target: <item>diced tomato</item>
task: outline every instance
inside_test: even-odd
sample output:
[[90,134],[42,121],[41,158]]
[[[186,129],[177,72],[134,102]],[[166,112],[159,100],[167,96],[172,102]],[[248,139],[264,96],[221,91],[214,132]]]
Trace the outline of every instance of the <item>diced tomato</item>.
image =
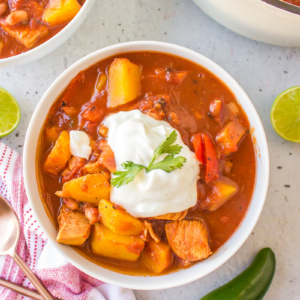
[[87,121],[94,122],[94,123],[99,121],[103,114],[103,111],[95,106],[96,105],[90,105],[82,114],[83,119]]
[[222,153],[224,157],[229,155],[234,152],[237,151],[239,142],[244,135],[246,131],[246,130],[243,126],[236,122],[230,121],[231,122],[227,123],[217,135],[216,140],[220,147],[222,151]]
[[85,126],[86,129],[89,133],[93,135],[95,132],[96,134],[98,124],[96,123],[91,122],[87,122]]
[[204,164],[204,157],[202,141],[202,134],[200,133],[198,133],[193,135],[191,140],[193,145],[196,157],[201,164]]
[[202,134],[202,136],[204,151],[205,172],[205,179],[206,183],[208,183],[218,178],[219,176],[219,166],[217,157],[213,142],[210,137],[206,134]]

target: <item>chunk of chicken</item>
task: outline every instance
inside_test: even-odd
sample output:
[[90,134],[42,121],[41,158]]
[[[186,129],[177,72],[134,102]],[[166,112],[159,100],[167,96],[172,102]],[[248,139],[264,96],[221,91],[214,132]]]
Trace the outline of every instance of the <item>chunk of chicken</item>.
[[98,161],[90,163],[89,163],[85,165],[84,166],[82,169],[83,173],[86,174],[91,174],[100,173],[104,168],[104,166]]
[[147,221],[144,221],[144,229],[143,238],[144,240],[148,240],[148,233],[149,233],[151,238],[157,243],[161,242],[160,241],[159,237],[158,237],[154,231],[154,230],[151,223]]
[[0,27],[8,34],[14,38],[19,42],[29,49],[33,47],[36,42],[43,37],[48,34],[48,30],[46,26],[42,26],[42,25],[35,29],[31,29],[29,25],[23,25],[19,27],[13,27],[7,26],[4,20],[0,20]]
[[82,245],[86,241],[89,236],[91,232],[91,226],[89,222],[83,214],[77,211],[67,209],[65,205],[63,205],[60,212],[58,219],[59,225],[59,231],[57,237],[57,241],[60,243],[70,245]]
[[171,222],[166,224],[165,227],[166,234],[169,244],[176,255],[180,258],[187,261],[195,261],[202,260],[206,258],[211,255],[211,251],[209,247],[208,240],[208,235],[206,227],[203,221],[180,220],[180,221]]

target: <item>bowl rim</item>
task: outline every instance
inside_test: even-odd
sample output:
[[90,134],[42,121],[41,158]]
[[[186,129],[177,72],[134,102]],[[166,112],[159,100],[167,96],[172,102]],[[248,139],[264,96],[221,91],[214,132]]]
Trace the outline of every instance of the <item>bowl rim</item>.
[[[231,258],[247,240],[257,222],[263,208],[267,193],[269,181],[269,154],[266,136],[260,119],[250,99],[234,78],[216,63],[197,52],[184,47],[168,43],[153,41],[136,41],[118,44],[103,48],[80,59],[63,72],[51,85],[45,93],[36,108],[31,119],[25,138],[23,166],[26,192],[34,215],[49,241],[59,253],[65,257],[68,261],[82,271],[93,277],[108,283],[137,290],[154,290],[170,288],[189,283],[205,276],[217,269]],[[44,207],[37,191],[37,181],[30,178],[36,178],[36,171],[31,165],[35,163],[37,142],[44,119],[40,115],[47,115],[49,108],[45,112],[45,108],[50,107],[57,97],[80,70],[84,70],[99,61],[117,54],[136,51],[148,51],[166,53],[184,58],[203,66],[224,82],[233,93],[244,110],[246,105],[251,114],[247,115],[251,125],[249,116],[255,121],[254,135],[256,140],[256,180],[252,198],[246,215],[236,231],[222,247],[209,258],[188,268],[164,275],[154,276],[134,276],[121,274],[104,268],[95,264],[84,258],[69,246],[61,245],[55,241],[56,231],[45,212]],[[50,102],[52,93],[57,94]],[[195,61],[196,57],[202,63]],[[34,151],[31,150],[34,144]],[[49,221],[52,227],[49,227]]]
[[42,57],[47,55],[52,52],[63,44],[67,40],[71,37],[71,36],[79,27],[83,22],[85,18],[95,1],[96,0],[86,0],[79,11],[73,19],[62,29],[55,35],[38,46],[28,50],[28,51],[12,56],[5,58],[0,59],[0,68],[13,66],[25,64],[39,59]]

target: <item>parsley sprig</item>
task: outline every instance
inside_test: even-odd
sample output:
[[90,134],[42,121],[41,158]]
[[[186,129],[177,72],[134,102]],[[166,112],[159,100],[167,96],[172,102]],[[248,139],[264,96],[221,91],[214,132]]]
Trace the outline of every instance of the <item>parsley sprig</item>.
[[[117,171],[112,174],[116,176],[111,180],[112,186],[116,187],[120,187],[129,183],[134,180],[135,176],[143,169],[145,169],[147,173],[155,169],[159,169],[163,170],[168,173],[176,169],[181,169],[185,161],[186,163],[186,158],[182,156],[174,156],[181,152],[182,146],[177,144],[173,145],[177,138],[177,132],[174,130],[156,149],[148,166],[147,167],[142,165],[136,164],[131,161],[128,161],[122,164],[124,171]],[[163,154],[167,154],[164,159],[160,161],[155,163],[156,159]]]

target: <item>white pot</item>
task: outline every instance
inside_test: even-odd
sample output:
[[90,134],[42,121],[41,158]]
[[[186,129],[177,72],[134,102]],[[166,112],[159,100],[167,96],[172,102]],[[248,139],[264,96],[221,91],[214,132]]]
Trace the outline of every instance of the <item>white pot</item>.
[[[193,0],[202,10],[219,23],[235,32],[250,38],[263,42],[277,45],[286,46],[300,47],[300,15],[293,13],[281,8],[276,7],[261,0]],[[290,5],[286,3],[282,3],[282,7],[289,7]],[[296,8],[300,13],[300,6],[299,10]]]

